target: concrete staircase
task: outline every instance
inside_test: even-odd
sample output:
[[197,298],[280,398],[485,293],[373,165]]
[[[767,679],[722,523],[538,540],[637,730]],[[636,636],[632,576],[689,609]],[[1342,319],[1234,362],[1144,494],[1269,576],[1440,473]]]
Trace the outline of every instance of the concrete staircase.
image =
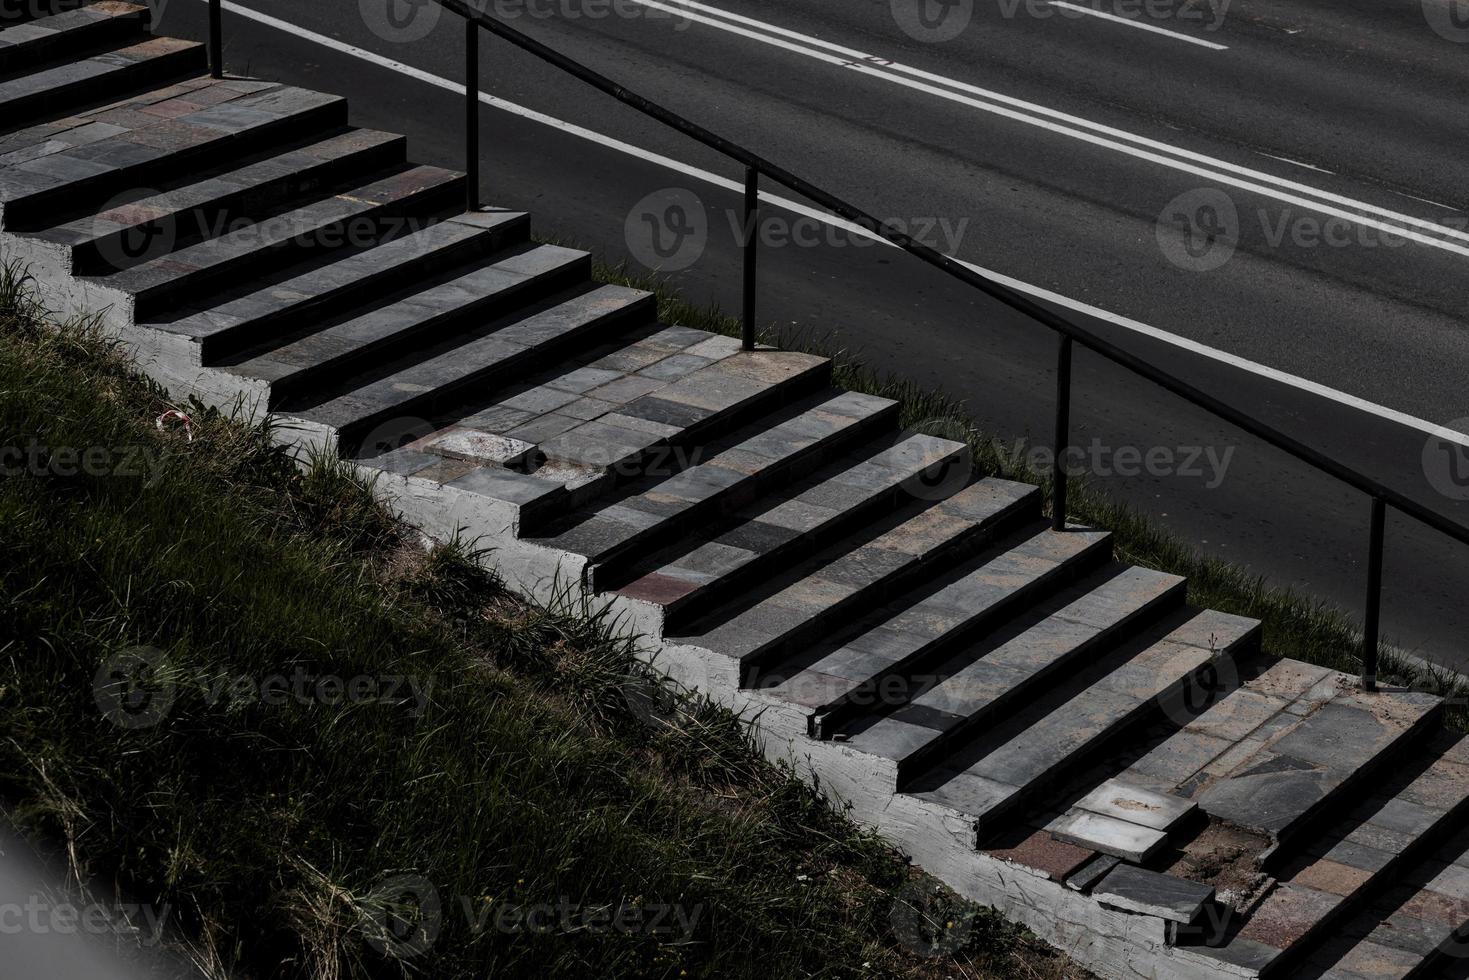
[[603,600],[646,640],[655,667],[749,717],[770,756],[792,759],[827,792],[965,895],[1000,908],[1105,977],[1406,977],[1460,969],[1469,919],[1469,743],[1440,732],[1438,699],[1406,692],[1368,694],[1348,675],[1261,655],[1258,623],[1188,605],[1181,578],[1117,561],[1105,529],[1050,530],[1037,488],[972,474],[966,446],[900,427],[895,402],[833,388],[826,358],[767,349],[743,353],[732,339],[658,321],[651,295],[592,282],[586,253],[532,241],[528,215],[500,209],[461,214],[462,174],[408,162],[401,137],[349,127],[345,100],[265,81],[207,78],[199,45],[148,35],[145,8],[107,1],[5,25],[0,32],[0,255],[29,264],[50,306],[62,313],[94,313],[171,392],[248,414],[273,413],[292,444],[351,458],[406,517],[440,539],[461,532],[485,539],[507,581],[533,597],[564,588]]

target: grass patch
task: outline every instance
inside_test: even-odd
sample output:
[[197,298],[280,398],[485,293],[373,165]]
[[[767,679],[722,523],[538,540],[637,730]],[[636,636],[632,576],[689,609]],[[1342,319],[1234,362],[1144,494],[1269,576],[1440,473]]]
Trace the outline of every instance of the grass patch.
[[[1354,620],[1341,609],[1289,588],[1278,587],[1227,562],[1210,557],[1163,528],[1139,510],[1117,501],[1081,478],[1067,481],[1069,517],[1112,532],[1118,559],[1187,577],[1190,603],[1263,621],[1263,648],[1269,653],[1352,673],[1361,671],[1362,635]],[[983,432],[959,400],[920,386],[893,373],[876,370],[829,339],[803,333],[766,330],[759,340],[779,347],[832,357],[834,383],[843,388],[894,399],[901,404],[900,424],[937,436],[969,442],[979,473],[1039,485],[1046,495],[1048,513],[1052,496],[1052,474],[1038,473],[1010,451],[996,434]],[[715,305],[691,304],[659,277],[629,273],[625,265],[594,264],[596,280],[655,292],[662,321],[733,336],[740,336],[740,320],[726,315]],[[1448,698],[1446,722],[1460,731],[1469,731],[1469,689],[1454,676],[1385,646],[1378,661],[1382,683],[1409,686]]]
[[539,608],[510,597],[479,566],[471,543],[455,541],[426,553],[336,461],[296,468],[262,426],[245,427],[197,405],[173,405],[156,385],[135,374],[87,322],[49,330],[13,268],[0,284],[0,444],[26,453],[0,480],[0,801],[9,820],[62,864],[91,900],[142,902],[168,915],[169,937],[212,977],[759,977],[1024,977],[1077,975],[1074,969],[997,916],[959,901],[837,814],[789,771],[760,761],[733,717],[693,698],[669,697],[639,675],[630,641],[614,636],[598,613],[563,602]]

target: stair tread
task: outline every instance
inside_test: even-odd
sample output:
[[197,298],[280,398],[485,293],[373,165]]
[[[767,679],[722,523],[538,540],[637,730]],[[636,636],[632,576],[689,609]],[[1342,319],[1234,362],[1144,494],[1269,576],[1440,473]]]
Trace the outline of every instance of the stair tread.
[[537,539],[537,543],[586,556],[594,563],[601,563],[647,536],[650,529],[645,517],[650,513],[660,518],[660,526],[677,521],[721,499],[737,495],[742,488],[753,485],[783,465],[839,440],[873,418],[895,416],[897,404],[893,400],[851,392],[839,392],[822,399],[819,403],[718,453],[712,458],[691,465],[640,494],[630,496],[611,506],[575,516],[564,529]]
[[94,278],[124,292],[143,297],[162,288],[178,285],[201,273],[221,270],[242,258],[333,227],[342,222],[373,215],[386,206],[402,203],[460,182],[462,175],[432,166],[420,166],[323,198],[221,238],[207,240],[128,268]]
[[192,210],[253,190],[271,186],[292,179],[309,179],[313,173],[327,170],[337,163],[388,145],[406,143],[402,136],[371,130],[352,130],[201,180],[171,190],[150,195],[31,234],[35,238],[75,248],[128,230],[159,222],[175,221]]
[[154,169],[162,160],[191,161],[201,154],[228,147],[232,153],[244,153],[252,141],[275,133],[283,123],[324,112],[345,114],[346,101],[340,97],[272,83],[203,79],[192,80],[26,130],[0,141],[0,202],[4,202],[6,227],[15,228],[17,208],[41,209],[41,203],[68,198],[111,182],[118,191],[154,178]]
[[482,214],[461,215],[343,257],[300,274],[227,299],[212,306],[180,309],[182,315],[170,320],[158,318],[140,321],[152,328],[187,336],[204,343],[229,331],[276,322],[280,317],[312,308],[327,298],[347,293],[380,276],[390,276],[442,253],[456,250],[469,242],[488,238],[495,230],[525,223],[527,216],[523,212],[500,211]]
[[1059,534],[1046,529],[961,575],[930,594],[895,611],[787,680],[775,693],[803,703],[819,715],[860,691],[877,688],[883,677],[902,672],[919,657],[993,617],[998,609],[1051,583],[1077,560],[1097,553],[1111,542],[1109,533],[1083,530]]
[[472,314],[475,310],[495,301],[514,298],[536,282],[584,261],[587,253],[548,244],[477,268],[454,279],[433,285],[269,350],[229,362],[224,367],[229,373],[278,384],[310,368],[316,368],[365,352],[393,338],[412,333],[447,318]]
[[852,735],[848,741],[856,749],[908,764],[922,753],[930,752],[963,728],[1013,702],[1069,661],[1103,642],[1151,610],[1182,596],[1184,579],[1133,565],[940,681],[897,710],[878,719],[876,723]]
[[[729,616],[714,614],[700,621],[702,625],[672,633],[680,642],[694,644],[735,659],[750,660],[778,647],[801,624],[809,623],[870,593],[885,583],[901,578],[974,539],[1003,517],[1038,507],[1039,490],[1031,485],[987,478],[937,502],[855,549],[844,543],[827,549],[798,569],[805,572],[788,585]],[[776,694],[804,704],[806,699],[777,689]],[[786,679],[778,669],[771,675],[775,688]]]
[[196,64],[204,59],[206,47],[198,42],[160,36],[79,59],[0,80],[0,106],[5,106],[13,119],[26,106],[60,99],[82,86],[107,82],[121,86],[142,70],[178,63],[180,70],[191,63]]
[[62,54],[67,45],[85,45],[113,37],[119,37],[132,28],[141,34],[149,19],[149,8],[144,5],[105,0],[101,2],[36,18],[0,31],[0,72],[9,72]]
[[1008,738],[962,769],[941,771],[937,776],[946,782],[913,795],[980,818],[1010,806],[1077,755],[1126,724],[1198,671],[1258,636],[1259,622],[1205,609],[1154,643],[1150,643],[1120,666],[1056,707],[1043,710],[1039,717],[1021,717]]
[[1357,680],[1349,675],[1292,661],[1281,661],[1219,702],[1134,764],[1130,771],[1137,782],[1197,800],[1203,810],[1220,819],[1280,840],[1306,819],[1347,780],[1374,761],[1417,726],[1429,722],[1442,701],[1434,696],[1406,692],[1361,693]]
[[[648,296],[646,292],[616,286],[603,286],[509,323],[492,332],[418,362],[318,404],[298,410],[295,414],[341,429],[395,412],[406,412],[424,394],[489,374],[495,369],[518,367],[541,346],[565,337],[575,337],[589,325]],[[563,249],[568,259],[586,254]]]
[[1337,975],[1375,980],[1379,977],[1404,979],[1437,961],[1463,958],[1467,952],[1463,937],[1469,929],[1469,831],[1460,828],[1439,851],[1396,876],[1398,881],[1340,926],[1338,936],[1312,953],[1309,963]]
[[670,610],[708,592],[735,574],[767,566],[821,533],[895,492],[905,483],[964,454],[966,446],[924,435],[913,435],[814,484],[776,505],[758,504],[737,512],[740,522],[728,530],[671,554],[662,552],[637,567],[643,573],[615,591],[624,596],[656,603]]
[[[462,433],[485,443],[518,443],[524,456],[545,440],[595,421],[637,431],[647,448],[688,434],[692,426],[718,415],[704,410],[684,416],[685,425],[659,423],[625,414],[633,403],[642,402],[707,365],[738,354],[739,341],[691,328],[651,323],[630,336],[606,341],[581,355],[536,371],[513,385],[461,401],[455,409],[456,423],[421,435],[414,444],[402,447],[381,464],[407,476],[432,465],[440,458],[419,448],[446,434]],[[521,504],[528,495],[544,503],[539,487],[559,488],[596,479],[631,452],[624,446],[615,455],[604,455],[603,465],[587,467],[550,461],[531,474],[507,471],[473,479],[477,492],[496,497],[495,487],[511,489],[506,502]],[[609,298],[632,309],[652,311],[652,293],[605,285],[560,307],[560,313],[603,314]],[[549,310],[530,330],[539,334],[543,328],[553,328],[558,314]]]

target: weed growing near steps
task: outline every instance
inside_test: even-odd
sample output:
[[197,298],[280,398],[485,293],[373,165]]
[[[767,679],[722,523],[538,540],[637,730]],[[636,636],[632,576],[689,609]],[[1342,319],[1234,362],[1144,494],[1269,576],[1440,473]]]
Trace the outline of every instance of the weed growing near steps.
[[[1074,970],[994,915],[946,899],[889,850],[839,817],[790,773],[760,761],[732,717],[687,698],[650,726],[628,704],[633,649],[591,608],[527,606],[502,592],[476,561],[473,542],[452,542],[426,554],[343,466],[323,461],[299,471],[259,427],[245,428],[194,406],[170,405],[159,388],[131,373],[87,323],[47,330],[12,272],[0,289],[0,443],[35,445],[34,465],[0,480],[0,804],[11,821],[50,849],[101,899],[119,895],[169,913],[169,932],[212,977],[620,977],[1073,976]],[[96,467],[56,467],[66,451],[100,448]],[[135,447],[146,462],[136,473],[110,464],[120,448]],[[191,440],[180,425],[154,425],[172,407],[189,413]]]
[[[1121,560],[1187,577],[1190,603],[1262,620],[1265,652],[1356,674],[1361,670],[1362,633],[1346,612],[1291,589],[1273,586],[1229,563],[1208,557],[1132,507],[1116,501],[1081,479],[1068,483],[1068,517],[1112,532],[1117,556]],[[1052,474],[1037,472],[1007,449],[1000,437],[982,432],[961,401],[867,365],[828,338],[765,331],[760,342],[833,358],[833,381],[842,388],[890,398],[901,402],[900,424],[905,427],[922,426],[930,435],[968,441],[981,474],[1039,485],[1051,500]],[[683,325],[731,336],[740,336],[740,322],[713,305],[691,304],[659,277],[628,273],[626,266],[595,262],[593,275],[598,281],[648,290],[657,294],[661,322]],[[1446,717],[1450,726],[1469,732],[1469,687],[1450,675],[1386,647],[1379,658],[1382,683],[1409,685],[1450,698]]]

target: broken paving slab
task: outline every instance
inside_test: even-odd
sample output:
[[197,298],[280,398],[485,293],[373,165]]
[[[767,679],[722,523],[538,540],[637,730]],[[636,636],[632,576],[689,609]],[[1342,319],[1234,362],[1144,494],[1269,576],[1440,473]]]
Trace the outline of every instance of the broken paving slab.
[[1167,841],[1166,832],[1079,809],[1073,809],[1047,827],[1053,835],[1062,840],[1134,862],[1143,862],[1157,852]]
[[1104,905],[1187,924],[1193,921],[1206,903],[1214,898],[1214,887],[1123,863],[1114,869],[1093,889],[1092,896]]
[[1099,786],[1076,803],[1076,808],[1107,817],[1166,832],[1196,809],[1197,804],[1192,801],[1154,791],[1116,779],[1110,779]]

